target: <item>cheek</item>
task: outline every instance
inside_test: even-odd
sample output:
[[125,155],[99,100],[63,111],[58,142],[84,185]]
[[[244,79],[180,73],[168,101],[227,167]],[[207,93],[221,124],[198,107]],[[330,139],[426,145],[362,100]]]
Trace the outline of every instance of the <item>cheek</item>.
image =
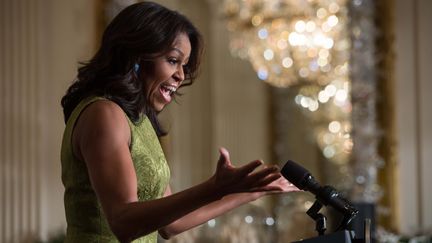
[[148,95],[152,94],[156,91],[158,91],[160,84],[170,79],[170,78],[176,70],[172,68],[166,63],[162,62],[157,62],[159,63],[156,63],[153,71],[153,75],[149,75],[149,77],[146,81],[146,86]]
[[151,99],[152,95],[153,97],[154,92],[157,88],[156,89],[157,85],[153,76],[150,79],[150,77],[146,79],[144,84],[145,90],[144,88],[144,93],[147,98],[147,99]]
[[153,97],[156,91],[157,91],[159,86],[159,82],[155,81],[156,80],[151,80],[149,85],[146,87],[148,87],[147,92],[148,97],[150,97],[151,99],[152,95]]
[[171,77],[175,72],[175,67],[174,67],[169,64],[165,62],[163,63],[162,63],[155,68],[155,77],[157,81],[161,82],[165,81]]

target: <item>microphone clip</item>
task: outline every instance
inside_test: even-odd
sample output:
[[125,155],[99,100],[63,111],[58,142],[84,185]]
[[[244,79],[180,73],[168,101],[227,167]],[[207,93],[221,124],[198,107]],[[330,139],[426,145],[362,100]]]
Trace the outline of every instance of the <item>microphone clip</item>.
[[319,212],[323,206],[318,200],[316,200],[311,207],[307,212],[307,213],[311,218],[315,220],[316,226],[315,228],[318,233],[319,236],[324,235],[325,232],[327,228],[327,217],[320,213]]

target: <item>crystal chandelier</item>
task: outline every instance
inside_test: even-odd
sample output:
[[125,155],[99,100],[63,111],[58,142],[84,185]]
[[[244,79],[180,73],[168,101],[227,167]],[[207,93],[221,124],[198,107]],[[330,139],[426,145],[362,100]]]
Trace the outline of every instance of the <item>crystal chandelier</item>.
[[223,13],[231,35],[230,50],[233,56],[249,60],[257,74],[258,78],[274,86],[283,88],[295,86],[299,91],[294,100],[315,123],[315,135],[317,143],[326,158],[341,165],[348,163],[352,147],[350,114],[352,109],[350,99],[350,84],[348,68],[350,55],[350,38],[348,30],[348,10],[346,0],[224,0]]
[[349,54],[348,50],[350,45],[349,37],[346,30],[347,16],[347,9],[345,5],[345,0],[248,0],[225,0],[223,13],[227,21],[227,27],[232,35],[230,46],[233,55],[250,61],[260,79],[278,87],[287,87],[299,83],[314,83],[322,85],[327,84],[334,78],[333,72],[340,71],[347,65]]

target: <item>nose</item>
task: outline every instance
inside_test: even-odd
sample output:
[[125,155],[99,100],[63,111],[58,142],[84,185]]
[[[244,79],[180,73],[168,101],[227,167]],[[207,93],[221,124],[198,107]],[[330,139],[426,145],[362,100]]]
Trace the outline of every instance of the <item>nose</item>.
[[185,78],[183,67],[184,66],[180,65],[179,66],[174,74],[174,79],[178,82],[182,82]]

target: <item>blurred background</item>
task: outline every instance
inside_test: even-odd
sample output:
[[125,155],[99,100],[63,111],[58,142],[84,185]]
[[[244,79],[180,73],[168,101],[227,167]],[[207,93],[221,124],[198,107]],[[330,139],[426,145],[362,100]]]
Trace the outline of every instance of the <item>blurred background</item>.
[[[427,0],[223,0],[162,0],[156,1],[189,17],[203,33],[206,49],[201,75],[194,85],[183,90],[184,95],[161,114],[161,118],[169,133],[161,141],[171,169],[173,191],[179,191],[202,181],[213,174],[220,145],[230,150],[232,161],[238,165],[257,159],[282,166],[290,158],[309,170],[321,184],[331,184],[362,211],[356,223],[362,225],[364,218],[372,218],[374,236],[381,242],[430,242],[432,231],[432,195],[427,187],[432,183],[432,150],[432,131],[426,127],[432,122],[431,97],[428,93],[432,91],[430,59],[432,55],[431,1]],[[75,77],[79,62],[88,60],[96,52],[104,26],[123,8],[137,1],[125,0],[74,0],[0,0],[0,242],[61,242],[66,226],[64,212],[60,165],[60,146],[64,125],[60,100]],[[176,237],[168,242],[290,242],[315,236],[315,222],[305,214],[315,200],[307,191],[288,195],[271,196],[251,203]],[[329,218],[331,229],[338,221],[337,211],[324,210]]]

